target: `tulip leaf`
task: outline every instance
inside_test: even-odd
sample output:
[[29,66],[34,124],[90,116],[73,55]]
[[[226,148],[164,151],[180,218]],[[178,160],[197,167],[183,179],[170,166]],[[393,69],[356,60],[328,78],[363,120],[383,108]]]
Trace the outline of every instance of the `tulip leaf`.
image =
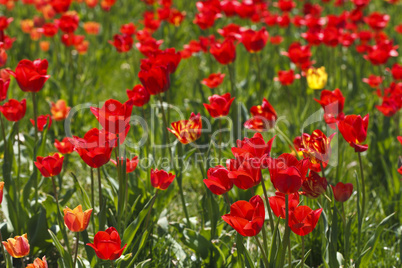
[[73,263],[71,255],[64,249],[57,237],[50,229],[48,231],[53,241],[53,243],[57,249],[61,256],[61,258],[58,262],[59,266],[67,268],[69,268],[73,267]]
[[80,203],[83,204],[84,208],[87,209],[91,208],[92,206],[89,197],[87,193],[82,187],[77,178],[73,172],[71,172],[71,176],[73,177],[75,185],[76,190],[79,194]]

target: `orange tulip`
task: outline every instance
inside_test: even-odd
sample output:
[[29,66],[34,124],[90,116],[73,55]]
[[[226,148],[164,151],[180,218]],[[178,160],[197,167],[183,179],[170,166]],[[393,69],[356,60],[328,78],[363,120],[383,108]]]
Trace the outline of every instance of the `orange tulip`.
[[67,207],[63,210],[64,214],[64,221],[69,230],[73,232],[79,232],[84,231],[87,227],[89,223],[90,217],[93,209],[89,209],[85,211],[82,210],[82,206],[78,205],[77,207],[72,210],[71,209]]
[[2,202],[3,198],[3,194],[4,182],[0,182],[0,205]]
[[7,242],[2,242],[7,251],[12,257],[17,258],[21,258],[29,254],[30,248],[30,246],[27,238],[27,234],[25,234],[21,236],[16,236],[12,238],[7,239]]
[[48,264],[47,263],[45,255],[42,259],[42,261],[40,258],[36,258],[35,260],[32,264],[28,264],[26,268],[48,268]]
[[51,109],[52,119],[56,121],[60,121],[66,119],[71,108],[67,106],[66,102],[63,100],[59,100],[55,103],[51,102]]

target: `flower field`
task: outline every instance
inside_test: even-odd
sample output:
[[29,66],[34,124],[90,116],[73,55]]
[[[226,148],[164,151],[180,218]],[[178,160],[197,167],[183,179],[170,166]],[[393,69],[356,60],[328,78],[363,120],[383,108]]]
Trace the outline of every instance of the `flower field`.
[[402,267],[402,142],[401,123],[402,94],[401,21],[402,2],[398,0],[92,0],[0,0],[0,241],[0,267],[44,268],[109,267],[231,267],[235,268],[330,267]]

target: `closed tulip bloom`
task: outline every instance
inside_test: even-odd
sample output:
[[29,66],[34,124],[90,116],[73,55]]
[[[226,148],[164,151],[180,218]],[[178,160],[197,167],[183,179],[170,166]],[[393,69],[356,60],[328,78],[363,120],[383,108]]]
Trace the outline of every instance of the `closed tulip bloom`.
[[327,181],[325,177],[322,177],[317,173],[311,170],[309,176],[304,179],[302,183],[302,194],[308,197],[309,198],[314,199],[318,197],[325,192],[328,185]]
[[16,122],[20,120],[25,116],[26,108],[26,99],[24,99],[20,102],[14,99],[9,99],[9,101],[0,106],[0,110],[8,121],[11,121]]
[[[285,219],[286,217],[286,199],[285,194],[276,191],[275,196],[269,197],[269,204],[275,216]],[[299,193],[297,192],[289,195],[288,200],[288,207],[289,211],[293,211],[299,204],[300,203],[299,198]]]
[[176,52],[175,48],[168,48],[168,49],[161,51],[160,51],[156,53],[151,56],[151,59],[154,65],[157,65],[166,66],[169,72],[170,73],[174,73],[176,70],[181,60],[181,56],[179,52]]
[[175,177],[175,175],[171,173],[169,173],[163,170],[153,169],[151,169],[151,183],[154,188],[162,190],[166,190],[173,181]]
[[273,127],[277,118],[277,114],[275,110],[268,100],[264,98],[262,104],[263,105],[253,106],[250,110],[250,111],[253,117],[245,122],[244,125],[245,128],[253,130],[263,132],[261,131],[266,131]]
[[138,76],[142,84],[151,95],[155,95],[159,94],[168,90],[170,86],[170,74],[166,66],[158,65],[154,65],[151,60],[146,59],[141,61],[141,69]]
[[[138,156],[136,156],[131,159],[131,161],[128,157],[125,162],[126,166],[126,173],[130,173],[134,171],[136,168],[138,164],[139,160],[138,161]],[[116,166],[117,166],[117,161],[113,159],[109,160]],[[123,158],[121,158],[121,165],[123,165]]]
[[304,236],[312,232],[315,228],[318,222],[318,221],[323,209],[322,208],[315,210],[313,210],[307,206],[299,206],[289,213],[289,226],[294,233],[300,236]]
[[98,258],[105,260],[115,260],[119,258],[127,245],[121,246],[121,241],[120,236],[117,231],[114,227],[110,227],[105,231],[100,231],[95,234],[94,240],[94,244],[88,243],[86,244],[93,248]]
[[[45,126],[47,125],[48,130],[49,129],[52,123],[52,120],[50,115],[48,114],[46,115],[41,115],[37,117],[37,125],[38,131],[43,131]],[[30,119],[30,123],[31,122],[33,126],[35,126],[35,122],[34,119]]]
[[315,90],[319,90],[323,89],[326,85],[328,77],[328,75],[325,70],[325,67],[322,67],[318,68],[309,68],[307,72],[306,77],[308,85],[310,88]]
[[4,182],[0,182],[0,205],[2,203],[3,197]]
[[265,46],[268,40],[269,35],[264,26],[261,30],[257,31],[251,30],[253,29],[248,29],[244,31],[241,32],[241,41],[248,52],[253,53],[261,51]]
[[209,169],[208,168],[207,176],[208,178],[203,180],[203,181],[209,190],[216,195],[221,195],[231,190],[233,186],[233,182],[232,181],[229,177],[228,175],[229,171],[224,167],[220,165],[217,166]]
[[30,251],[30,247],[29,242],[27,238],[27,234],[23,234],[22,236],[16,236],[12,238],[7,239],[7,242],[2,242],[5,248],[10,255],[14,258],[23,258],[23,257],[28,255]]
[[227,116],[228,114],[232,103],[235,98],[231,98],[231,94],[230,93],[226,93],[222,95],[213,94],[215,95],[209,97],[208,99],[210,103],[211,104],[203,104],[209,113],[211,117],[215,118],[223,116]]
[[236,158],[242,159],[247,158],[255,158],[261,160],[263,160],[270,155],[271,150],[273,141],[274,141],[275,137],[271,139],[266,143],[261,133],[255,133],[252,138],[245,138],[236,142],[237,147],[232,147],[231,150],[233,154]]
[[132,100],[134,106],[139,107],[141,107],[148,103],[150,99],[150,95],[148,91],[146,90],[144,86],[140,85],[136,85],[132,90],[127,89],[126,91],[128,98]]
[[9,86],[10,80],[5,80],[1,78],[0,79],[0,102],[4,101],[7,97],[7,94]]
[[395,80],[402,80],[402,65],[397,63],[396,63],[392,66],[391,73],[392,75]]
[[355,152],[365,152],[368,148],[368,144],[361,144],[366,140],[369,118],[369,114],[368,114],[362,118],[360,115],[347,115],[344,119],[338,123],[338,128],[344,138],[349,144],[349,145],[355,149]]
[[123,34],[130,35],[134,35],[136,32],[136,27],[132,22],[127,24],[123,24],[120,28],[120,32]]
[[216,42],[211,45],[210,52],[219,63],[224,65],[232,63],[235,60],[236,56],[236,48],[232,39],[229,38],[227,39],[221,43]]
[[290,154],[284,153],[276,159],[271,157],[267,159],[267,163],[273,185],[277,190],[284,194],[290,194],[294,193],[298,191],[302,185],[302,181],[303,181],[307,174],[308,170],[310,164],[308,159],[303,159],[299,161],[296,157]]
[[48,268],[47,259],[46,261],[46,257],[45,255],[42,259],[38,258],[36,258],[32,264],[28,264],[26,268]]
[[208,78],[203,79],[201,82],[201,84],[205,85],[210,88],[215,88],[222,84],[223,80],[224,80],[225,74],[219,73],[213,73],[209,75]]
[[38,32],[42,33],[47,37],[52,37],[56,35],[58,31],[58,26],[53,23],[47,23],[43,25],[41,29],[40,27],[38,30]]
[[86,230],[87,226],[88,226],[93,209],[89,209],[85,211],[82,210],[82,206],[78,205],[77,207],[72,210],[71,209],[67,207],[63,209],[64,217],[64,222],[68,229],[73,232],[82,232],[82,231]]
[[73,0],[54,0],[50,2],[50,3],[53,8],[55,12],[60,13],[66,12],[69,8],[72,1]]
[[314,130],[311,135],[307,134],[308,133],[303,133],[302,137],[303,147],[301,150],[305,157],[309,158],[312,164],[328,163],[331,153],[331,146],[330,144],[332,139],[336,133],[334,133],[328,137],[320,130]]
[[48,66],[48,62],[46,59],[42,60],[38,59],[34,61],[26,60],[21,60],[18,64],[15,72],[8,70],[11,75],[16,78],[18,84],[21,90],[25,92],[36,92],[40,91],[43,87],[45,83],[50,77],[47,73]]
[[345,183],[340,182],[335,186],[333,186],[331,185],[333,192],[335,200],[339,202],[344,202],[348,200],[351,196],[353,192],[353,184],[349,183],[343,184]]
[[55,139],[54,145],[58,151],[62,154],[69,154],[73,152],[74,150],[74,145],[70,142],[70,138],[66,137],[61,141]]
[[374,30],[379,31],[385,28],[387,24],[390,19],[390,16],[387,14],[382,14],[378,12],[373,12],[368,16],[364,18],[365,22]]
[[72,11],[73,12],[68,12],[62,15],[58,22],[58,25],[62,32],[63,31],[65,33],[72,33],[78,28],[79,24],[79,18],[76,12]]
[[295,79],[299,79],[300,77],[300,75],[298,74],[294,74],[294,71],[292,70],[284,71],[280,70],[279,72],[278,70],[278,77],[273,78],[275,79],[273,80],[278,81],[283,85],[286,86],[291,85],[294,81]]
[[118,101],[113,99],[109,99],[103,104],[102,108],[90,107],[91,112],[92,112],[102,127],[107,131],[115,134],[124,133],[130,126],[130,119],[132,112],[133,105],[133,101],[129,100],[122,104]]
[[100,30],[100,25],[99,23],[90,21],[91,22],[88,22],[84,23],[83,27],[86,33],[90,35],[98,35]]
[[0,31],[2,31],[6,30],[9,25],[14,19],[12,17],[0,16]]
[[68,114],[71,109],[72,108],[68,107],[66,101],[62,100],[59,100],[55,103],[51,102],[51,109],[52,119],[56,121],[61,121],[67,118]]
[[252,197],[249,202],[241,200],[236,202],[232,204],[230,209],[230,213],[223,216],[222,215],[222,219],[231,226],[241,235],[246,237],[250,237],[258,235],[262,228],[264,223],[265,217],[265,209],[263,201],[260,196],[256,195],[257,196]]
[[371,88],[377,88],[383,81],[382,77],[381,76],[371,75],[367,78],[363,78],[362,80],[363,82],[368,84]]
[[50,177],[57,176],[61,171],[63,163],[64,157],[65,156],[61,156],[57,153],[56,154],[45,157],[38,156],[35,163],[34,161],[35,165],[44,177]]
[[119,53],[124,53],[130,51],[133,46],[134,41],[132,37],[129,35],[124,35],[126,34],[121,35],[119,34],[115,34],[113,37],[113,41],[109,41],[109,43],[113,45]]
[[172,129],[168,128],[168,131],[175,135],[178,140],[183,144],[187,144],[193,142],[198,139],[201,135],[202,123],[201,117],[199,113],[196,116],[193,112],[188,120],[182,120],[175,122],[171,123],[171,125]]
[[345,99],[342,93],[339,89],[335,89],[334,91],[324,90],[321,91],[320,100],[317,99],[313,99],[321,105],[324,110],[324,119],[327,124],[332,124],[336,123],[344,118],[344,114],[343,111]]
[[98,168],[109,162],[113,148],[116,146],[116,136],[103,130],[99,131],[98,129],[94,128],[86,133],[83,138],[81,138],[74,136],[74,149],[80,156],[84,162],[88,165],[93,168]]
[[244,159],[231,159],[227,160],[227,166],[229,170],[229,177],[238,188],[245,190],[249,189],[259,184],[262,178],[260,166],[261,162],[260,159],[254,158],[246,158]]

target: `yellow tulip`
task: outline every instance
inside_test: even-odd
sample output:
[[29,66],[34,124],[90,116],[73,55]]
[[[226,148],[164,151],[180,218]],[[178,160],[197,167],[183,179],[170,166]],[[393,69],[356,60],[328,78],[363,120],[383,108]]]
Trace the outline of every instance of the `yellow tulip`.
[[325,67],[316,68],[312,67],[310,68],[309,68],[307,72],[307,77],[306,75],[308,85],[311,89],[318,90],[319,90],[323,89],[326,85],[328,77],[328,75],[325,70]]

